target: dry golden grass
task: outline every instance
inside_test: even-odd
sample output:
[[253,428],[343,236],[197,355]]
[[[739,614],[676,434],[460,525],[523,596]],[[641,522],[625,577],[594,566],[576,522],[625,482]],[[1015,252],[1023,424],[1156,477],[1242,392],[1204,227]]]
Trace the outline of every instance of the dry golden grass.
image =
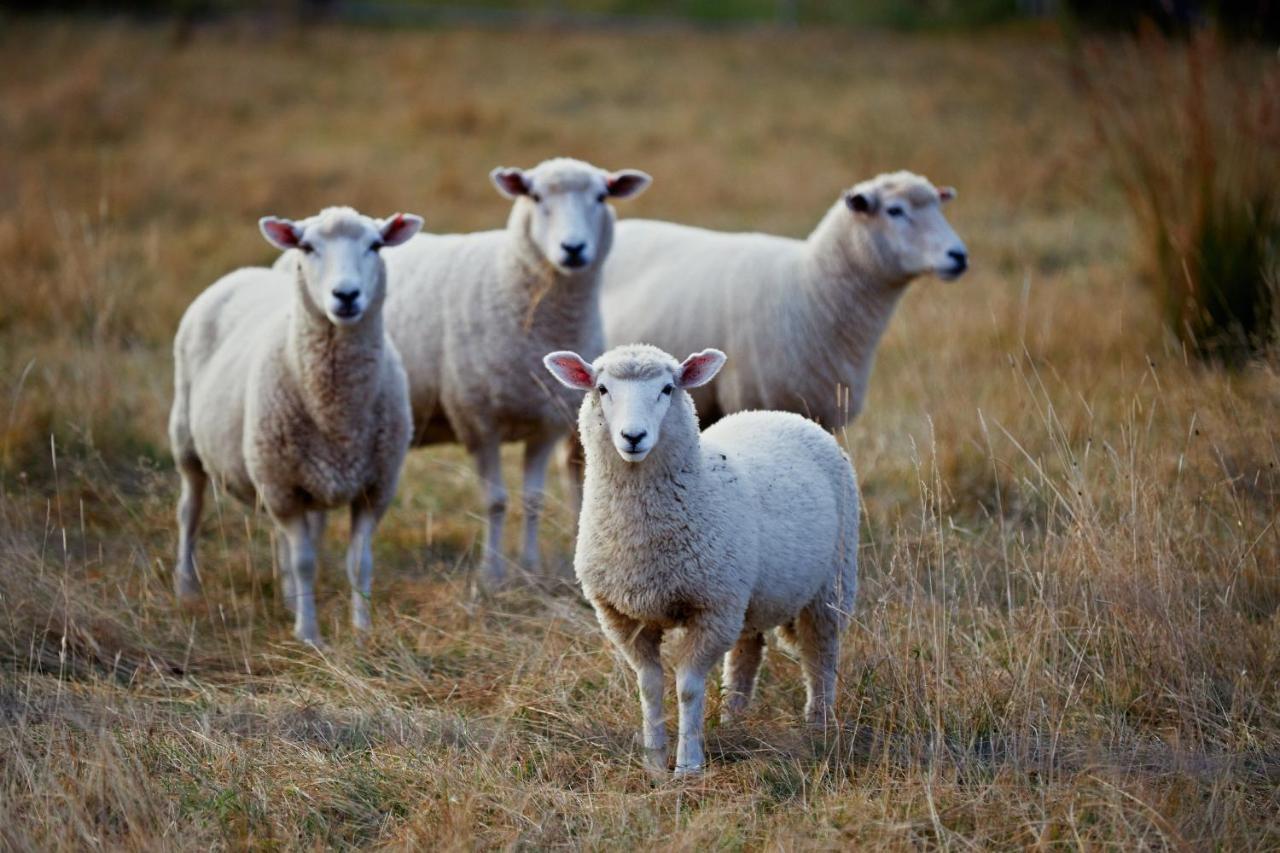
[[[1130,229],[1051,34],[1028,32],[910,38],[822,32],[699,34],[318,31],[265,37],[227,26],[176,50],[160,29],[16,23],[0,34],[0,790],[0,846],[8,848],[317,846],[321,845],[741,848],[1061,846],[1277,848],[1280,844],[1280,373],[1263,365],[1232,376],[1194,367],[1163,332],[1157,308],[1131,277]],[[796,726],[803,699],[795,661],[771,651],[756,705],[743,724],[710,728],[710,772],[691,783],[654,782],[631,746],[639,715],[631,678],[608,649],[572,587],[515,588],[481,602],[466,594],[481,520],[468,463],[454,448],[415,453],[376,544],[375,636],[359,648],[346,627],[337,522],[326,545],[322,615],[333,648],[321,657],[291,643],[272,570],[269,524],[225,500],[209,515],[201,545],[208,603],[196,613],[178,610],[169,594],[175,484],[164,443],[172,332],[187,301],[227,268],[270,259],[253,223],[265,211],[299,216],[328,203],[423,213],[434,230],[494,227],[506,213],[484,176],[495,163],[526,165],[558,152],[653,172],[655,187],[625,211],[727,227],[805,234],[841,186],[885,168],[910,167],[961,188],[950,214],[974,254],[976,270],[956,286],[923,281],[910,292],[883,346],[866,413],[845,435],[864,488],[863,589],[842,660],[838,732],[814,738]],[[547,519],[547,555],[563,571],[571,557],[570,517],[557,501]]]

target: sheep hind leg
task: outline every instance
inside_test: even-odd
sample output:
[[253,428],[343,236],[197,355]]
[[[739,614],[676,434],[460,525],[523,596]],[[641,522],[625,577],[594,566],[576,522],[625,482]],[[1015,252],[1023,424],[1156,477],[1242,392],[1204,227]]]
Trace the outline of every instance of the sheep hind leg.
[[807,696],[804,717],[809,725],[820,728],[835,723],[834,708],[841,621],[838,614],[824,596],[806,606],[794,622],[793,632],[800,656]]
[[729,722],[741,716],[746,709],[754,692],[757,675],[764,654],[764,635],[759,632],[746,632],[739,639],[736,645],[725,655],[723,667],[723,678],[722,683],[725,695],[721,713],[721,723]]
[[522,565],[531,572],[536,572],[539,565],[538,530],[541,513],[544,506],[544,495],[547,470],[558,437],[542,436],[528,440],[525,445],[522,496],[524,514],[524,537],[522,551]]
[[484,553],[483,584],[491,588],[501,585],[505,577],[505,568],[502,555],[503,531],[507,505],[507,492],[502,478],[500,443],[495,439],[473,450],[479,474],[486,488],[487,527]]
[[177,560],[174,575],[174,590],[179,599],[188,602],[198,600],[201,594],[201,585],[195,563],[195,550],[208,476],[197,458],[182,459],[178,466],[181,477],[181,492],[178,505],[179,538]]

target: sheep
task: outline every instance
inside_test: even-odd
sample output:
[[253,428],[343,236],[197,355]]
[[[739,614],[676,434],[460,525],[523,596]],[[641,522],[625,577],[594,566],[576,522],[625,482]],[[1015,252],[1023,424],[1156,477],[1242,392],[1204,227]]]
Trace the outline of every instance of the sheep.
[[603,630],[635,670],[639,684],[646,761],[655,772],[665,772],[667,760],[660,645],[665,630],[685,629],[674,660],[680,714],[676,775],[697,772],[703,767],[703,712],[706,675],[723,655],[724,719],[732,719],[747,708],[763,653],[765,632],[776,627],[784,640],[799,650],[806,687],[805,719],[815,726],[832,722],[840,635],[850,618],[856,593],[859,498],[853,467],[833,437],[817,424],[791,412],[751,411],[728,416],[700,434],[691,391],[707,384],[726,361],[722,351],[707,348],[680,362],[653,346],[633,345],[613,349],[590,364],[573,352],[549,353],[543,363],[566,387],[587,392],[577,420],[586,459],[584,497],[574,562],[575,572]]
[[956,197],[954,188],[937,189],[923,177],[902,171],[878,176],[847,189],[805,241],[763,234],[729,234],[658,221],[624,220],[618,224],[616,246],[604,268],[602,300],[606,342],[610,346],[645,341],[677,353],[710,343],[736,355],[717,382],[694,395],[705,424],[745,409],[779,409],[807,415],[831,431],[845,425],[862,411],[877,344],[907,284],[928,272],[948,281],[960,277],[968,266],[967,249],[942,214],[940,204]]
[[263,504],[280,530],[285,602],[295,613],[294,635],[303,642],[320,647],[314,600],[315,550],[326,510],[349,504],[352,533],[347,556],[352,623],[362,635],[371,628],[372,533],[393,497],[412,429],[406,378],[399,356],[384,331],[385,266],[378,250],[403,243],[420,230],[422,218],[400,213],[378,222],[349,208],[329,208],[304,221],[265,216],[258,224],[267,241],[279,248],[292,249],[289,272],[247,267],[222,277],[197,297],[183,316],[175,339],[175,396],[169,427],[173,455],[183,483],[178,507],[179,539],[174,591],[184,600],[199,598],[201,587],[195,564],[196,539],[208,478],[242,501]]
[[386,258],[392,286],[388,306],[388,329],[403,357],[408,375],[414,422],[414,446],[459,441],[473,457],[487,492],[487,527],[482,580],[492,588],[504,580],[501,546],[507,499],[499,456],[501,442],[524,441],[524,532],[521,560],[526,569],[536,569],[539,559],[537,534],[547,467],[556,442],[571,432],[576,399],[543,377],[531,383],[541,356],[551,349],[570,348],[595,356],[604,350],[598,300],[600,267],[613,242],[614,211],[607,200],[634,197],[650,184],[650,176],[637,170],[608,172],[576,159],[550,159],[531,169],[495,168],[490,177],[500,193],[514,201],[506,229],[461,235],[421,235]]

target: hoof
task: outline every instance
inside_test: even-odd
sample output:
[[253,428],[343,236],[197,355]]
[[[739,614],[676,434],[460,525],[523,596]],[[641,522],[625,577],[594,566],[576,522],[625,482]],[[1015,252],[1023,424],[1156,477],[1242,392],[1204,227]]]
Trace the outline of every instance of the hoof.
[[367,600],[362,596],[357,596],[352,599],[351,623],[358,637],[365,637],[372,631],[372,623],[370,609]]
[[202,599],[202,587],[197,577],[193,574],[188,575],[181,572],[175,572],[174,581],[174,588],[175,594],[181,603],[188,605],[199,603]]
[[324,641],[318,638],[306,639],[301,637],[297,637],[297,641],[311,650],[322,654],[328,651],[328,646]]
[[668,748],[664,746],[655,748],[645,748],[642,733],[636,732],[633,738],[633,748],[641,753],[644,767],[651,774],[657,777],[665,779],[669,775],[668,762]]

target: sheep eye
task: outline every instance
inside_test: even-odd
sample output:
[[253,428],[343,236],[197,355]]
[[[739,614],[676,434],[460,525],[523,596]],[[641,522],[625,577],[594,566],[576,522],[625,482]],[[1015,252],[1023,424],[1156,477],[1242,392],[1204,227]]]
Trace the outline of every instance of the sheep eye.
[[300,242],[298,245],[299,250],[301,250],[305,254],[311,254],[315,252],[315,248],[312,244],[305,242]]
[[900,218],[905,216],[905,211],[903,207],[897,205],[886,207],[886,213],[892,217]]
[[378,252],[382,248],[384,244],[380,242],[375,242],[369,245],[369,252]]
[[602,384],[597,387],[597,391],[602,395],[607,395],[608,391],[606,387]]
[[673,394],[674,386],[669,383],[663,387],[662,392],[663,395],[669,395]]
[[597,203],[604,203],[607,196],[607,193],[600,193],[596,198]]
[[530,197],[535,204],[538,204],[542,202],[542,196],[538,193],[531,193]]

